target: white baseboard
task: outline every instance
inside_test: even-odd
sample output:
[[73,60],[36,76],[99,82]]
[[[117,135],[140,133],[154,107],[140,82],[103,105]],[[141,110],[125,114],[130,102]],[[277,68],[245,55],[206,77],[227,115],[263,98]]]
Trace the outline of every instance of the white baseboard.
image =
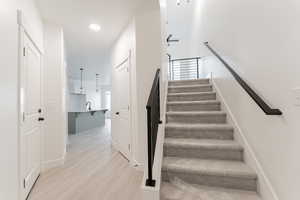
[[116,149],[118,149],[117,141],[116,143],[112,138],[111,143],[112,147]]
[[140,171],[144,171],[144,165],[140,163],[134,159],[132,159],[131,164],[136,170]]
[[65,160],[65,156],[62,158],[54,160],[46,161],[42,163],[42,172],[44,172],[56,167],[58,167],[64,165]]
[[228,114],[228,121],[233,125],[235,132],[235,139],[237,140],[244,146],[245,150],[245,162],[255,170],[258,176],[258,190],[259,194],[263,197],[264,200],[279,200],[278,196],[277,196],[273,187],[270,181],[266,175],[262,166],[258,160],[257,159],[253,150],[251,146],[248,142],[241,128],[237,122],[237,121],[226,101],[222,93],[217,84],[211,76],[212,83],[215,90],[217,94],[217,98],[221,101],[222,105],[222,107]]
[[[131,166],[137,170],[139,171],[143,171],[144,169],[144,165],[140,163],[136,160],[134,159],[136,158],[131,157],[129,160]],[[115,150],[119,151],[119,148],[117,142],[116,143],[113,139],[111,142],[111,143],[114,149],[117,149]]]

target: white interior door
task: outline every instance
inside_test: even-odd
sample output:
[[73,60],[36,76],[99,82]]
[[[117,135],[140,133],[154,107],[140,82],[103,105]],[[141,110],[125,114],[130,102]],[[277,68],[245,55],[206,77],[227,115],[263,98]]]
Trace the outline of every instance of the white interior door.
[[114,87],[113,86],[114,91],[113,100],[114,103],[113,108],[114,108],[113,113],[113,120],[114,120],[113,124],[115,132],[116,137],[115,138],[120,152],[130,161],[131,142],[130,125],[130,106],[129,73],[129,68],[130,66],[129,59],[128,59],[119,65],[115,68]]
[[41,55],[34,45],[24,32],[23,37],[23,46],[21,72],[21,138],[20,142],[21,148],[20,147],[21,167],[20,165],[21,175],[22,199],[26,198],[33,186],[40,173],[41,169],[41,123],[43,119],[41,115],[41,74],[42,70],[41,65]]

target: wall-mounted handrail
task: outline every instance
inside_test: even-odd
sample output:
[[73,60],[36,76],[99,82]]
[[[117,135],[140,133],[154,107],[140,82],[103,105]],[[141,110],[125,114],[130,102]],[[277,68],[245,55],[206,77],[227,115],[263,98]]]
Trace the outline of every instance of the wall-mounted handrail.
[[241,86],[251,97],[257,104],[265,113],[267,115],[281,115],[283,114],[281,110],[277,109],[274,109],[269,106],[255,91],[240,77],[226,61],[210,46],[208,42],[204,42],[205,46],[207,46],[210,51],[219,59],[230,72]]
[[173,35],[171,34],[170,33],[166,40],[169,47],[170,45],[170,43],[174,43],[175,41],[175,43],[181,41],[178,39],[172,39]]
[[151,90],[146,107],[147,111],[147,134],[148,156],[148,177],[146,181],[146,186],[149,186],[154,187],[156,182],[153,178],[153,168],[155,152],[155,151],[158,129],[159,124],[161,124],[160,115],[160,69],[157,69],[153,83]]

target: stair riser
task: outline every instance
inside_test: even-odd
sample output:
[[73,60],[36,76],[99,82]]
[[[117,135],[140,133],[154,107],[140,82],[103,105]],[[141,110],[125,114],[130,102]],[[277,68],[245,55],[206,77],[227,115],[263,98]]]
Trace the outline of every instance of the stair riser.
[[162,173],[162,177],[163,181],[169,181],[174,177],[181,179],[186,182],[192,184],[196,184],[215,187],[222,187],[224,188],[235,189],[253,191],[257,191],[257,183],[256,179],[239,177],[239,178],[235,177],[223,176],[214,175],[200,174],[194,174],[179,172],[174,172],[169,170],[167,171],[163,171]]
[[209,130],[189,129],[182,129],[170,128],[166,128],[166,137],[179,138],[186,138],[205,139],[212,139],[229,140],[233,140],[233,130]]
[[211,100],[216,100],[216,94],[214,93],[210,94],[205,94],[189,95],[180,95],[168,96],[168,100],[169,102],[176,101],[194,101]]
[[169,182],[162,182],[161,185],[160,196],[160,200],[262,200],[259,195],[255,192],[251,191],[245,191],[235,190],[220,188],[209,187],[205,186],[191,185],[186,183],[181,180],[175,178]]
[[226,116],[225,114],[223,115],[167,115],[167,123],[182,123],[189,124],[206,123],[213,124],[211,123],[218,124],[226,123]]
[[178,147],[172,146],[172,147],[164,145],[164,156],[175,157],[193,158],[208,159],[229,160],[239,161],[243,161],[243,152],[242,150],[238,150],[218,149],[214,149],[196,148],[182,147]]
[[169,88],[168,91],[170,93],[179,93],[194,92],[211,92],[212,90],[212,86],[202,86],[200,87],[191,87],[175,88]]
[[207,79],[203,79],[205,80],[197,80],[183,81],[169,82],[169,86],[186,86],[190,85],[205,84],[209,84],[209,80]]
[[221,105],[219,103],[215,103],[213,104],[172,104],[167,106],[167,110],[170,111],[220,111],[221,109]]

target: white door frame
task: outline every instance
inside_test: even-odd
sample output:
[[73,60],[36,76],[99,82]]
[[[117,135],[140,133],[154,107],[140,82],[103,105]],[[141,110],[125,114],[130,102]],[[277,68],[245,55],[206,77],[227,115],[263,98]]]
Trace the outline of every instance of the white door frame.
[[[22,177],[22,168],[21,147],[21,136],[22,132],[21,127],[23,119],[22,101],[22,92],[21,87],[22,87],[21,83],[22,75],[23,77],[22,71],[23,63],[24,55],[23,57],[24,45],[24,37],[26,36],[32,43],[40,54],[41,58],[40,64],[41,68],[41,98],[40,96],[41,102],[41,106],[42,110],[44,110],[43,87],[43,57],[44,51],[39,46],[32,36],[32,32],[33,32],[30,27],[31,27],[23,14],[22,10],[18,10],[17,13],[18,35],[19,45],[18,66],[19,64],[18,75],[18,99],[19,97],[18,104],[19,115],[18,126],[18,165],[19,173],[18,171],[19,180],[18,195],[20,200],[25,200],[26,198],[23,194],[22,190],[24,177]],[[41,129],[41,145],[40,149],[41,154],[41,158],[40,163],[42,167],[43,154],[44,152],[43,143],[43,126]]]
[[129,97],[130,117],[130,152],[131,156],[130,163],[133,167],[136,167],[140,165],[136,160],[134,156],[135,151],[138,149],[137,144],[137,139],[136,130],[137,126],[135,123],[136,112],[138,112],[134,109],[137,109],[136,100],[136,93],[133,92],[133,85],[135,84],[133,80],[133,70],[136,70],[132,68],[134,67],[132,60],[132,59],[136,56],[132,54],[135,52],[134,49],[130,49],[128,54],[129,70]]
[[130,111],[129,120],[129,124],[130,142],[130,157],[129,162],[132,163],[133,163],[133,135],[134,137],[132,123],[133,119],[132,100],[132,87],[131,89],[132,83],[132,50],[130,49],[128,53],[128,66],[129,64],[128,72],[129,74],[128,79],[129,86],[128,84],[129,94],[129,113]]
[[[131,164],[135,163],[134,159],[133,158],[133,146],[134,140],[133,142],[134,137],[132,123],[133,114],[132,105],[132,87],[131,89],[132,81],[132,50],[129,50],[127,56],[121,60],[118,64],[113,67],[113,70],[117,69],[118,67],[123,65],[124,63],[128,62],[128,69],[129,77],[128,75],[129,81],[129,89],[128,87],[129,93],[129,113],[130,111],[129,118],[129,126],[130,140],[129,138],[130,144],[130,156],[131,157],[127,158]],[[112,144],[115,146],[118,148],[118,144]],[[111,115],[114,115],[113,109]],[[114,116],[111,116],[111,120],[113,117]],[[114,106],[112,105],[111,105],[112,107]],[[113,87],[112,88],[113,90]],[[112,97],[113,99],[113,96]]]

